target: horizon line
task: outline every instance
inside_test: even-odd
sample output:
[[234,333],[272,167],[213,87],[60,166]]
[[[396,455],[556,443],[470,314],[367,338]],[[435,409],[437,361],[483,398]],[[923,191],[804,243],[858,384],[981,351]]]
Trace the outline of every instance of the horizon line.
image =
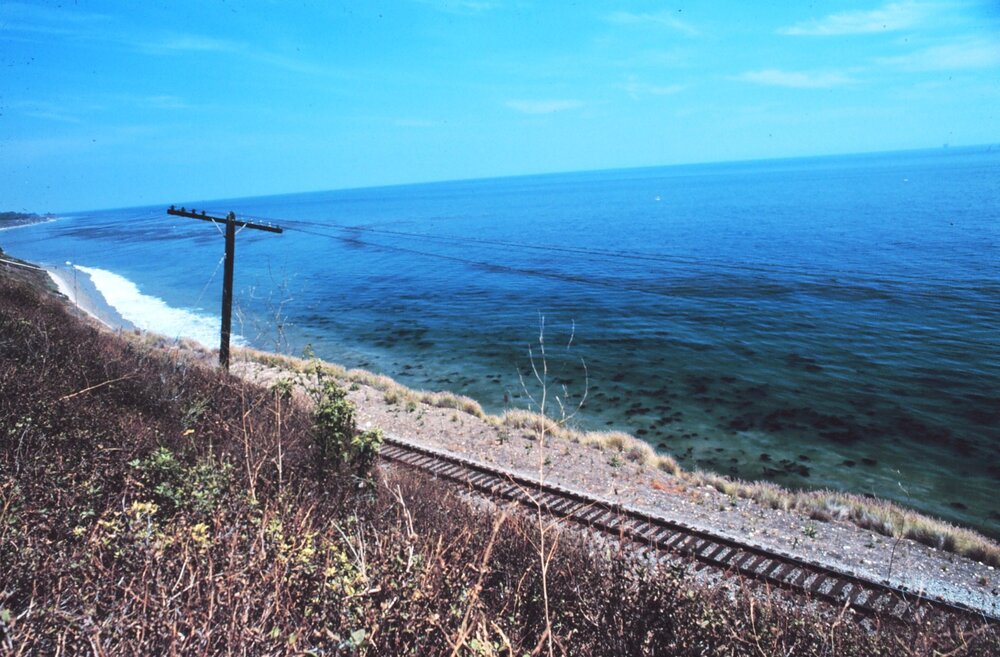
[[855,151],[809,155],[740,158],[728,160],[710,160],[588,169],[578,169],[444,179],[411,181],[282,192],[263,193],[250,196],[227,196],[218,198],[181,201],[174,200],[138,205],[69,210],[49,213],[56,214],[77,214],[94,212],[152,208],[160,206],[217,203],[265,198],[370,190],[494,181],[536,177],[550,177],[591,174],[615,171],[634,171],[689,167],[733,165],[755,163],[778,162],[903,154],[935,151],[987,149],[987,153],[995,148],[1000,149],[1000,141],[971,144],[944,144],[936,146],[869,151]]

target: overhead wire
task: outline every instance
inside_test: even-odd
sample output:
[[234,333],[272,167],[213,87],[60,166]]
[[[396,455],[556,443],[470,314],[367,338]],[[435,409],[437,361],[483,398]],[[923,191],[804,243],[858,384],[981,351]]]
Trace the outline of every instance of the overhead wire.
[[[851,279],[874,284],[895,284],[909,282],[931,283],[926,277],[895,273],[891,278],[881,277],[874,273],[843,269],[828,271],[819,271],[794,265],[757,262],[729,262],[700,257],[660,253],[647,253],[581,246],[543,244],[470,236],[444,235],[396,230],[364,225],[344,225],[297,219],[277,219],[241,213],[241,219],[282,224],[288,230],[335,239],[344,239],[344,234],[361,233],[450,245],[460,244],[502,247],[528,251],[615,260],[680,265],[691,265],[716,270],[769,275],[782,274],[817,280],[825,283]],[[487,262],[378,242],[364,241],[364,245],[395,251],[517,273],[543,276],[613,287],[612,282],[570,274],[512,266],[495,262]],[[134,220],[145,220],[160,217],[160,211],[151,210],[138,216]],[[952,285],[956,289],[980,289],[976,287]],[[642,287],[626,286],[637,291],[646,291]],[[224,234],[220,226],[216,224],[217,232]]]
[[[630,283],[623,279],[606,279],[590,276],[532,268],[528,268],[483,261],[457,256],[418,250],[396,245],[368,242],[357,240],[361,244],[378,249],[438,259],[492,270],[569,282],[589,286],[594,286],[671,299],[676,299],[680,288],[683,284],[671,285],[671,289],[660,289],[648,287],[648,281]],[[343,240],[344,236],[299,228],[285,228],[292,231],[334,239]],[[738,306],[737,302],[717,300],[715,304],[733,307]]]
[[199,294],[194,304],[194,307],[199,307],[200,302],[205,292],[216,276],[219,269],[225,259],[225,254],[223,254],[218,261],[211,275]]
[[[417,250],[395,245],[389,245],[378,243],[360,242],[364,245],[390,251],[433,258],[500,271],[573,282],[610,288],[631,291],[658,296],[671,297],[672,295],[660,291],[637,286],[616,284],[615,282],[599,279],[526,268],[481,261],[449,255]],[[285,228],[298,232],[335,239],[343,239],[342,236],[299,228]]]
[[[368,233],[374,235],[386,235],[449,244],[455,243],[505,247],[543,252],[586,256],[613,259],[686,265],[743,273],[791,275],[818,280],[824,283],[842,280],[854,280],[877,284],[893,284],[909,282],[931,283],[926,277],[895,274],[890,278],[878,276],[872,273],[849,270],[838,270],[822,272],[802,267],[769,263],[745,263],[727,262],[691,256],[629,252],[596,248],[538,244],[464,236],[438,235],[375,228],[370,226],[344,225],[335,225],[299,220],[281,220],[287,230],[308,231],[300,226],[313,226],[345,233]],[[952,285],[956,289],[979,289],[974,287]],[[495,263],[475,263],[487,266],[503,266]],[[330,237],[340,237],[333,235],[323,235]],[[380,243],[383,248],[388,246]]]

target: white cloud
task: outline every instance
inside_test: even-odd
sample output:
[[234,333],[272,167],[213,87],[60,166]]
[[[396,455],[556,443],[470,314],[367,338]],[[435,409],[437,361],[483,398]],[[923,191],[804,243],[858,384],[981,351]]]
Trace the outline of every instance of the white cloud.
[[51,100],[26,100],[10,103],[9,108],[23,116],[57,122],[79,124],[84,122],[111,109],[132,113],[138,110],[187,110],[195,108],[183,99],[173,95],[107,94],[99,93],[94,95],[62,97]]
[[619,66],[626,68],[644,68],[648,67],[667,68],[676,68],[688,65],[695,56],[692,50],[686,47],[682,48],[672,48],[674,49],[647,50],[634,53],[615,62]]
[[59,41],[91,39],[98,32],[111,29],[114,23],[111,17],[103,14],[84,12],[68,7],[51,8],[15,2],[0,2],[0,32],[5,40],[24,43],[47,43],[58,37]]
[[821,19],[801,22],[779,30],[781,34],[801,36],[824,36],[875,33],[908,29],[925,21],[933,12],[935,8],[932,4],[908,1],[889,3],[877,9],[849,11],[831,14]]
[[88,107],[92,111],[101,111],[110,110],[131,112],[137,110],[187,110],[197,108],[179,96],[167,94],[151,94],[147,95],[128,93],[108,93],[95,95],[88,98],[74,98],[67,102],[84,107]]
[[83,121],[72,108],[67,106],[55,103],[42,101],[23,101],[10,104],[10,108],[17,111],[24,116],[32,118],[58,122],[79,124]]
[[265,50],[250,43],[218,38],[196,34],[182,34],[167,32],[150,36],[133,35],[108,38],[109,42],[152,56],[168,56],[193,53],[216,54],[224,56],[236,56],[243,60],[253,61],[276,68],[292,72],[313,75],[321,75],[340,74],[341,72],[331,67],[314,63],[299,57],[286,55]]
[[12,158],[20,158],[35,161],[53,156],[62,157],[74,153],[98,150],[110,146],[140,142],[161,131],[160,127],[141,125],[128,125],[123,126],[96,128],[80,136],[64,137],[47,136],[41,137],[16,138],[5,141],[5,151]]
[[[163,31],[150,32],[117,23],[109,16],[66,9],[43,8],[21,3],[0,1],[0,28],[5,34],[20,35],[31,40],[43,40],[49,37],[65,37],[116,48],[122,48],[148,55],[163,56],[190,53],[233,55],[292,72],[316,75],[339,73],[330,67],[319,65],[297,57],[264,50],[254,44],[198,34]],[[470,7],[479,3],[473,0],[456,4]]]
[[491,0],[415,0],[420,4],[426,5],[443,12],[459,14],[466,14],[479,13],[492,10],[499,7],[499,3]]
[[45,33],[51,33],[70,34],[89,25],[104,23],[109,20],[109,16],[104,14],[84,12],[66,7],[52,8],[17,2],[5,2],[0,5],[0,25],[6,30],[31,31]]
[[144,98],[146,104],[151,107],[159,109],[188,109],[192,107],[180,97],[169,95],[155,95]]
[[131,42],[138,48],[152,52],[239,52],[245,49],[243,45],[232,41],[197,35],[182,35],[170,34],[157,39],[146,41],[137,41]]
[[121,41],[121,45],[148,55],[161,56],[190,53],[205,53],[232,56],[292,72],[310,75],[341,75],[342,72],[332,67],[314,63],[302,58],[265,50],[250,43],[217,38],[196,34],[165,33],[152,37],[127,37]]
[[829,88],[849,84],[853,82],[851,78],[841,73],[833,71],[817,71],[803,72],[785,71],[774,69],[765,69],[767,70],[748,71],[736,77],[736,79],[762,85],[804,89],[815,88]]
[[433,120],[412,118],[400,118],[392,120],[392,124],[397,127],[410,128],[432,128],[441,126],[442,122]]
[[506,102],[506,106],[519,112],[527,114],[546,114],[578,108],[584,105],[583,101],[567,99],[549,99],[547,100],[511,100]]
[[636,76],[630,75],[625,83],[618,86],[625,91],[635,100],[644,95],[654,95],[659,96],[675,94],[685,89],[684,85],[677,84],[663,85],[656,85],[643,82]]
[[638,13],[623,11],[618,11],[608,15],[606,21],[621,25],[644,25],[668,28],[690,36],[695,36],[699,34],[699,30],[689,23],[675,16],[671,12],[645,13]]
[[977,68],[986,68],[1000,66],[1000,42],[982,39],[972,39],[963,42],[931,47],[905,55],[878,59],[879,64],[894,66],[911,71],[947,70]]

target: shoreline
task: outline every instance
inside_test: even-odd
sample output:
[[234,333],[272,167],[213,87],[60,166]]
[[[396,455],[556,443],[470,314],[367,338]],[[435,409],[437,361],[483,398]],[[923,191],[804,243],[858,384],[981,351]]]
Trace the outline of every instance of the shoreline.
[[[879,533],[900,532],[910,536],[950,534],[952,529],[983,536],[993,543],[997,540],[971,525],[960,524],[886,498],[872,498],[834,488],[804,488],[788,487],[765,480],[747,480],[710,470],[686,468],[678,463],[669,452],[662,452],[641,437],[621,431],[569,431],[547,419],[547,431],[585,446],[608,446],[619,451],[631,461],[675,475],[679,472],[711,486],[728,496],[753,499],[773,506],[794,507],[819,516],[843,519],[852,516],[860,526],[885,526],[894,528]],[[201,352],[213,350],[212,346],[189,336],[167,334],[153,327],[136,325],[124,318],[108,301],[87,272],[72,265],[68,267],[44,266],[63,295],[85,313],[112,330],[138,330],[153,336],[163,336],[177,344],[199,342]],[[381,382],[376,386],[401,398],[434,405],[444,399],[458,399],[451,407],[461,408],[481,419],[489,417],[495,421],[498,416],[487,416],[478,400],[457,393],[410,388],[387,376],[369,371],[351,370],[363,374],[358,379]],[[521,427],[538,427],[538,418],[526,410],[513,410],[505,414]],[[262,361],[270,364],[302,360],[280,354],[261,351]],[[871,512],[872,499],[879,505],[895,507],[899,513]],[[338,363],[322,361],[327,368],[343,371],[347,369]],[[259,351],[237,341],[233,345],[234,350]],[[825,509],[830,498],[838,498],[832,510]],[[909,516],[926,518],[928,522],[909,522]],[[935,540],[939,544],[949,543],[951,538]],[[926,544],[933,539],[922,539]]]
[[[547,418],[543,421],[548,433],[581,445],[617,450],[626,460],[673,475],[681,475],[713,488],[727,496],[753,500],[775,508],[796,509],[821,519],[849,519],[863,528],[884,527],[879,533],[887,535],[902,534],[930,545],[969,544],[966,536],[953,540],[952,533],[970,533],[995,543],[995,539],[971,526],[956,523],[885,498],[871,498],[833,488],[793,488],[767,481],[746,480],[709,470],[682,467],[669,452],[662,452],[641,437],[621,431],[570,431]],[[46,270],[63,295],[84,312],[111,330],[141,331],[152,336],[162,336],[188,349],[192,341],[199,344],[198,352],[215,351],[213,347],[193,338],[182,335],[169,335],[149,327],[137,326],[123,317],[106,299],[89,274],[75,267],[45,266]],[[460,394],[409,388],[389,376],[354,368],[352,381],[377,382],[376,387],[388,395],[419,403],[456,408],[498,426],[501,418],[518,428],[538,428],[540,418],[526,410],[511,410],[500,416],[488,415],[477,400]],[[298,362],[294,367],[301,371],[303,360],[242,345],[237,340],[232,349],[261,355],[256,361],[268,364]],[[326,369],[348,372],[345,367],[337,363],[321,361]],[[952,552],[963,553],[963,548],[949,548]]]
[[0,223],[0,232],[41,224],[55,222],[63,217],[51,216],[39,216],[37,219],[33,218],[28,218]]
[[[106,299],[87,274],[70,265],[64,268],[53,266],[43,266],[49,277],[55,284],[59,292],[63,295],[77,308],[109,329],[114,330],[133,330],[138,328],[122,316]],[[64,270],[70,268],[70,273]]]
[[[577,422],[592,429],[623,429],[659,450],[673,455],[686,470],[703,469],[749,481],[771,481],[795,490],[837,489],[880,496],[1000,539],[1000,517],[992,490],[996,482],[986,455],[994,429],[980,419],[991,416],[992,389],[967,376],[968,384],[953,388],[922,386],[918,360],[908,354],[864,366],[829,333],[831,350],[843,350],[844,361],[819,354],[813,342],[777,349],[741,333],[726,339],[692,342],[687,319],[659,317],[637,327],[605,325],[598,311],[585,310],[579,337],[558,368],[574,397],[587,390],[587,407]],[[494,414],[524,403],[516,376],[526,358],[521,342],[529,335],[517,316],[502,308],[479,326],[447,308],[433,292],[408,298],[389,288],[381,297],[398,305],[399,313],[387,314],[367,296],[356,296],[344,307],[316,305],[333,292],[298,281],[261,295],[251,287],[237,291],[236,302],[250,289],[245,314],[235,313],[237,330],[244,329],[251,345],[297,355],[308,342],[330,361],[384,373],[415,389],[446,390],[476,398]],[[147,264],[156,260],[156,249],[137,251],[143,258],[124,257],[59,242],[42,250],[24,241],[19,249],[55,266],[67,259],[98,271],[92,277],[106,297],[139,327],[172,337],[196,335],[208,349],[219,345],[218,285],[213,285],[206,263],[197,267],[198,275],[165,276]],[[74,221],[63,227],[31,229],[23,238],[74,231]],[[551,321],[553,340],[565,336],[567,314]],[[188,328],[174,318],[184,312],[205,320]],[[925,429],[947,428],[939,440],[922,439]],[[575,354],[587,359],[589,382],[584,382]],[[141,287],[144,296],[127,295],[126,281]],[[940,415],[925,414],[929,402],[939,403]],[[267,306],[285,315],[274,324]],[[938,380],[951,381],[946,370]],[[981,396],[962,394],[972,388]],[[162,299],[170,308],[151,303]],[[859,370],[842,369],[854,362]]]
[[[504,416],[489,416],[470,398],[408,389],[386,376],[244,348],[234,348],[233,374],[266,387],[286,378],[307,386],[316,367],[343,384],[358,409],[359,425],[377,427],[410,440],[534,476],[543,468],[545,479],[588,490],[611,500],[640,508],[722,535],[765,544],[869,578],[889,578],[901,585],[932,592],[997,614],[1000,606],[999,550],[994,541],[984,538],[980,552],[964,552],[958,541],[980,537],[975,532],[935,521],[916,512],[873,500],[858,508],[859,500],[837,492],[799,493],[771,485],[749,484],[709,473],[663,467],[647,444],[621,433],[574,434],[544,418],[519,410]],[[46,270],[67,301],[112,330],[98,292],[96,297],[81,282],[93,284],[77,274],[76,285],[64,269]],[[129,331],[121,335],[150,347],[176,350],[205,364],[213,363],[212,352],[146,330],[134,335]],[[936,547],[908,531],[915,528],[930,532]],[[878,522],[864,526],[858,514],[868,513]]]
[[[227,646],[252,644],[256,653],[342,652],[527,654],[550,633],[562,652],[670,652],[680,645],[693,655],[710,650],[750,655],[756,645],[817,654],[894,654],[916,644],[922,657],[947,653],[990,654],[1000,651],[999,614],[960,604],[954,617],[915,606],[909,591],[923,585],[917,566],[933,574],[936,563],[909,563],[906,541],[897,552],[908,588],[876,593],[799,558],[791,568],[784,553],[774,562],[727,542],[724,526],[675,550],[645,550],[644,530],[621,533],[600,507],[599,533],[559,520],[561,514],[538,516],[543,507],[474,494],[462,480],[480,481],[474,470],[450,483],[389,458],[394,433],[379,456],[378,439],[347,447],[366,421],[346,395],[372,395],[371,413],[384,396],[361,385],[340,392],[328,386],[310,406],[292,384],[269,389],[209,366],[209,351],[198,361],[190,350],[148,333],[110,333],[69,306],[42,271],[0,277],[0,324],[10,328],[1,341],[7,415],[19,428],[5,443],[4,463],[13,478],[5,518],[15,548],[6,576],[6,643],[34,655],[65,644],[69,653],[105,649],[152,655],[180,645],[180,652],[225,652]],[[434,409],[396,403],[392,410],[418,427],[442,419]],[[541,449],[549,443],[512,434],[506,446],[542,463]],[[773,563],[779,568],[759,583],[733,573]],[[448,437],[458,439],[470,417],[455,410]],[[723,568],[706,568],[684,556],[693,549]],[[737,528],[741,546],[761,546],[756,533]],[[664,507],[657,514],[693,529],[695,525]],[[816,546],[831,548],[827,527],[816,529]],[[574,508],[591,517],[605,496]],[[544,591],[550,591],[552,623],[542,619]],[[534,485],[505,469],[531,498]],[[657,527],[658,547],[678,544]],[[803,587],[788,593],[780,583],[793,578]],[[745,501],[729,517],[755,512]],[[703,496],[691,489],[669,497]],[[966,572],[966,559],[955,559],[957,571]],[[599,460],[595,450],[571,450]]]

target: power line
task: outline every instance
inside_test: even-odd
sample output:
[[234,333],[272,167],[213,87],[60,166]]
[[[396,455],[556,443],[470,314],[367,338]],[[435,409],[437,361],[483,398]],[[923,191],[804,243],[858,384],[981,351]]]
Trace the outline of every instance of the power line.
[[[891,278],[879,277],[870,273],[848,270],[820,272],[805,268],[773,263],[743,263],[721,262],[699,257],[664,254],[641,253],[586,247],[547,245],[464,236],[438,235],[383,229],[367,226],[354,226],[332,225],[300,220],[283,220],[284,224],[313,226],[345,232],[360,232],[409,238],[433,242],[475,244],[487,246],[498,246],[551,253],[578,255],[612,259],[687,265],[725,270],[763,274],[785,274],[824,280],[837,279],[851,279],[880,284],[912,282],[928,283],[927,277],[896,274]],[[305,232],[301,228],[289,228]],[[958,286],[962,289],[977,289]]]
[[[433,258],[505,272],[573,282],[588,285],[594,285],[614,289],[630,291],[664,297],[670,297],[675,296],[669,294],[636,286],[617,284],[611,281],[557,273],[534,269],[529,269],[480,261],[454,256],[411,249],[405,247],[366,242],[360,242],[364,245],[385,250]],[[288,228],[288,230],[326,237],[332,239],[343,239],[340,236],[297,228]]]
[[[647,281],[631,284],[621,280],[611,280],[566,273],[519,267],[424,251],[399,246],[368,242],[357,240],[363,245],[379,249],[439,259],[493,270],[570,282],[588,286],[594,286],[672,299],[677,299],[677,291],[652,289],[646,286]],[[299,228],[290,227],[286,230],[340,240],[345,239],[339,235]],[[718,305],[734,306],[734,303],[717,300]]]
[[199,307],[200,302],[205,292],[216,276],[225,259],[225,252],[220,257],[214,270],[205,285],[202,289],[194,303],[194,307]]

